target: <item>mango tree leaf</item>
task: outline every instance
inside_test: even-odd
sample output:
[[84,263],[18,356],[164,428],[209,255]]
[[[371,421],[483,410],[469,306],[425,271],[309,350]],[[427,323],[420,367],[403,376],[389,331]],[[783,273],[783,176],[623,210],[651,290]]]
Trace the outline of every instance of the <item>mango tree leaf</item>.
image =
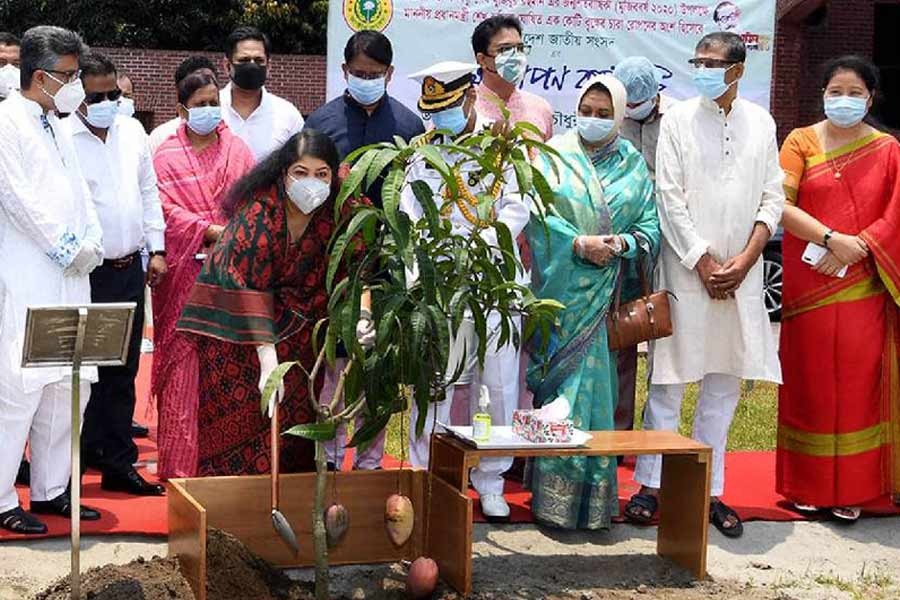
[[499,249],[501,250],[504,269],[504,274],[506,278],[511,280],[515,279],[518,269],[516,262],[514,250],[514,244],[511,233],[505,223],[498,220],[494,224],[494,229],[496,233]]
[[386,167],[399,155],[399,150],[392,148],[384,148],[378,152],[368,169],[365,185],[365,189],[369,189],[378,177],[381,176]]
[[299,364],[295,361],[280,363],[272,372],[267,379],[261,395],[261,413],[266,413],[271,399],[276,390],[282,382],[286,374],[290,369]]
[[315,441],[326,441],[335,439],[336,435],[336,424],[330,420],[330,422],[314,423],[295,425],[283,433],[283,435],[289,435]]
[[346,228],[340,234],[335,241],[330,254],[326,280],[326,287],[329,291],[333,291],[333,282],[337,272],[344,257],[344,253],[354,237],[359,231],[368,221],[377,219],[377,210],[370,207],[360,207],[355,212]]
[[363,154],[351,169],[350,173],[344,181],[340,191],[335,201],[335,220],[339,220],[342,210],[344,202],[352,195],[356,196],[359,195],[361,185],[370,166],[378,154],[378,150],[372,149]]
[[437,233],[440,225],[440,216],[436,202],[434,200],[434,192],[428,184],[421,180],[413,180],[410,185],[413,192],[422,209],[431,234],[433,235]]

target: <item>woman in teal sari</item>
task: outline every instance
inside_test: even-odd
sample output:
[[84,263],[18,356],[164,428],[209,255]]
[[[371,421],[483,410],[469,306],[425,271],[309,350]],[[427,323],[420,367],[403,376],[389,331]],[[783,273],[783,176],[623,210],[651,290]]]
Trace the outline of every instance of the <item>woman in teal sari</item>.
[[[528,381],[538,407],[563,395],[569,400],[574,426],[584,430],[613,430],[617,396],[616,355],[608,350],[606,319],[619,275],[623,274],[623,301],[637,295],[637,258],[642,255],[644,268],[650,269],[659,247],[660,233],[653,184],[641,153],[617,134],[625,113],[626,89],[611,75],[600,75],[587,82],[577,105],[577,128],[557,136],[548,142],[566,161],[556,160],[557,170],[544,158],[539,166],[555,192],[555,203],[548,209],[547,229],[533,221],[527,232],[533,255],[535,293],[540,297],[556,299],[566,305],[557,328],[547,342],[533,352]],[[532,511],[537,521],[561,528],[607,529],[618,512],[615,458],[600,457],[536,458],[531,469]]]

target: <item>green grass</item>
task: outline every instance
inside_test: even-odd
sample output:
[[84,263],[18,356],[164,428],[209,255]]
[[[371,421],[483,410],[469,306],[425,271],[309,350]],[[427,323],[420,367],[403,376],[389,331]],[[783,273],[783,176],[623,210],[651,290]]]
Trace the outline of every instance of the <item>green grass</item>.
[[[777,388],[774,384],[754,382],[744,382],[742,397],[737,409],[729,435],[728,450],[774,450],[776,442],[777,406]],[[682,408],[680,431],[683,435],[690,436],[700,385],[692,384],[687,387]],[[386,453],[399,458],[401,450],[401,442],[405,443],[405,439],[401,435],[401,416],[396,414],[389,424],[386,440]],[[636,427],[640,426],[642,411],[647,396],[646,373],[646,360],[642,356],[639,360],[637,390]],[[404,416],[404,434],[408,437],[407,426],[408,419]]]

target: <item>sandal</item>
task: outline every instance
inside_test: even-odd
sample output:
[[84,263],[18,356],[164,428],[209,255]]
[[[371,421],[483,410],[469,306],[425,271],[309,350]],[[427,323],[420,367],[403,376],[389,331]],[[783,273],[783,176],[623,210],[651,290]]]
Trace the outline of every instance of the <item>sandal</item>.
[[861,517],[861,509],[858,507],[833,507],[830,511],[835,518],[847,523],[854,523]]
[[[713,499],[710,504],[710,521],[725,537],[736,538],[741,537],[743,533],[743,524],[737,513],[732,509],[719,500]],[[735,524],[731,526],[727,525],[729,521]]]
[[656,495],[638,493],[632,496],[625,508],[624,513],[625,519],[635,524],[646,525],[651,524],[658,510],[658,499]]
[[47,526],[42,522],[29,513],[25,511],[20,507],[16,507],[0,514],[0,527],[5,529],[14,533],[29,535],[37,535],[47,533]]
[[820,511],[819,507],[812,505],[807,505],[794,502],[793,506],[796,511],[802,513],[815,513]]

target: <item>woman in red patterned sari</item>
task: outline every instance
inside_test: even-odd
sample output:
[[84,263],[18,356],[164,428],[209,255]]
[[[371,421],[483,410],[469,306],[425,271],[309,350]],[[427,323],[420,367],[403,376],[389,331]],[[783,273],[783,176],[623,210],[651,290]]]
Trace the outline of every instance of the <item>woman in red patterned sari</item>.
[[[861,58],[845,57],[828,64],[824,83],[827,121],[791,132],[780,153],[786,176],[785,186],[789,203],[785,210],[783,317],[781,343],[784,384],[780,391],[777,466],[777,490],[802,511],[828,510],[837,518],[853,522],[861,515],[859,506],[898,491],[900,476],[900,377],[898,373],[898,347],[900,336],[900,147],[896,140],[863,122],[877,88],[878,70]],[[801,259],[808,246],[825,254],[811,265]]]
[[[178,327],[195,341],[200,355],[199,472],[202,476],[258,474],[270,471],[270,420],[260,409],[260,391],[279,362],[299,361],[303,368],[290,370],[284,380],[279,413],[281,429],[313,420],[307,375],[316,359],[311,338],[316,322],[327,315],[328,295],[326,290],[327,248],[336,227],[333,202],[339,188],[338,155],[331,138],[308,129],[292,137],[284,147],[272,154],[234,187],[225,208],[231,217],[194,287]],[[314,469],[312,443],[287,435],[282,442],[280,468],[287,473]],[[375,338],[368,305],[364,306],[357,332],[364,347]]]
[[218,87],[212,75],[197,73],[187,77],[178,84],[178,111],[185,123],[156,150],[154,161],[165,219],[168,274],[161,284],[153,288],[154,356],[151,387],[159,409],[159,475],[161,479],[195,476],[197,463],[197,414],[199,366],[195,349],[176,329],[176,324],[203,262],[197,259],[221,234],[225,220],[221,205],[230,187],[254,165],[254,159],[250,149],[221,122]]

